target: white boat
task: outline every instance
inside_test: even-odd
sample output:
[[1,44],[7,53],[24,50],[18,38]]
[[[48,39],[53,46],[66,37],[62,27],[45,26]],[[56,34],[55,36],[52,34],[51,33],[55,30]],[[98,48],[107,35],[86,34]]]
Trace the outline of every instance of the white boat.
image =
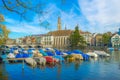
[[99,56],[95,53],[93,52],[92,52],[85,53],[91,57],[97,58]]
[[15,55],[13,53],[9,53],[7,56],[7,58],[11,58],[9,59],[14,58],[15,58]]
[[104,51],[95,51],[93,52],[100,56],[107,57],[111,56],[109,55],[111,54],[108,54]]
[[18,50],[14,50],[14,54],[18,54],[19,53]]
[[37,65],[36,61],[32,58],[26,58],[25,60],[27,64],[28,64],[34,67]]
[[62,57],[63,56],[64,57],[68,55],[67,53],[63,53]]
[[43,57],[38,58],[40,57],[36,58],[35,57],[35,61],[39,64],[44,66],[46,63],[46,59]]
[[22,52],[24,52],[24,53],[28,54],[27,50],[26,50]]

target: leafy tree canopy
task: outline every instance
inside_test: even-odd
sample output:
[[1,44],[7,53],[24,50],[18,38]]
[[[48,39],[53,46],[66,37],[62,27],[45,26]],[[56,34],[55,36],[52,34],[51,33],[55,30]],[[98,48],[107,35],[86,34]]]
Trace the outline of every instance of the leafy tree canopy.
[[108,45],[110,42],[111,36],[109,34],[105,33],[102,35],[102,41],[104,45]]
[[79,30],[78,24],[75,28],[75,30],[70,36],[70,40],[69,38],[70,42],[70,45],[71,49],[83,49],[85,47],[86,43],[84,40],[84,37],[80,35]]
[[8,36],[10,32],[10,30],[8,30],[4,24],[1,23],[4,22],[4,17],[1,13],[0,15],[0,45],[5,44],[7,39],[8,39]]

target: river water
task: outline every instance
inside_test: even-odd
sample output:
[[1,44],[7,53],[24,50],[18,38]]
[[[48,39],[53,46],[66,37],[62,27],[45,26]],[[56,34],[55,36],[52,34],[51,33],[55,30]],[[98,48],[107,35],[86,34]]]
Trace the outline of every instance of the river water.
[[107,58],[90,59],[89,61],[84,61],[68,62],[64,62],[60,65],[58,64],[54,66],[44,66],[46,67],[39,66],[35,68],[33,68],[29,66],[26,64],[24,65],[24,69],[22,69],[22,63],[18,63],[10,64],[8,63],[0,64],[0,80],[120,80],[120,52],[110,52],[111,57]]

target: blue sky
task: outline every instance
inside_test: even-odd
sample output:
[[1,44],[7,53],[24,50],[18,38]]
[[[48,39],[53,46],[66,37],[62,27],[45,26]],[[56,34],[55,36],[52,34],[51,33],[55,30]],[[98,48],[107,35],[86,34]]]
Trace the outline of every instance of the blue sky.
[[[30,20],[28,21],[21,20],[20,16],[15,13],[10,12],[6,11],[2,11],[2,14],[4,14],[6,21],[6,25],[11,31],[10,35],[8,36],[11,38],[16,38],[25,36],[33,34],[42,34],[46,33],[50,31],[53,31],[57,29],[57,19],[59,15],[61,17],[62,29],[64,29],[66,24],[67,29],[71,29],[73,30],[76,25],[79,24],[79,29],[83,30],[84,31],[88,31],[92,33],[96,32],[99,33],[108,32],[106,31],[116,32],[120,26],[120,4],[119,6],[120,0],[82,0],[35,0],[31,0],[34,6],[37,2],[41,2],[45,4],[45,5],[41,8],[47,12],[47,13],[41,15],[30,12],[30,11],[26,14],[27,16]],[[47,26],[48,28],[45,27]],[[1,1],[0,3],[1,5]]]

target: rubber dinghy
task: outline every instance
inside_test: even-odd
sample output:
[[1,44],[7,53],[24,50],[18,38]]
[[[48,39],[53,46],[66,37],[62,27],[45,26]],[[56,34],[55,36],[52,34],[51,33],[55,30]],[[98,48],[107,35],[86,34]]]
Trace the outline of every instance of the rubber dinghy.
[[26,63],[34,67],[37,65],[36,61],[32,58],[26,58],[25,61]]

